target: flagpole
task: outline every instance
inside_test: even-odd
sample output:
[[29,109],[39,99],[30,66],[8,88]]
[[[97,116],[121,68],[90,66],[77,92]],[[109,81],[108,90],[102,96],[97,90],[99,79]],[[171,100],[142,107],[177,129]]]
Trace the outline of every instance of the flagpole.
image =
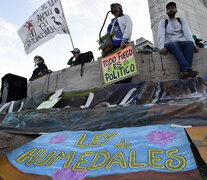
[[65,21],[68,33],[69,34],[72,45],[72,46],[74,50],[74,46],[71,34],[70,33],[67,23],[64,13],[62,5],[61,0],[58,1],[60,1],[60,5],[62,9],[64,20],[65,18]]

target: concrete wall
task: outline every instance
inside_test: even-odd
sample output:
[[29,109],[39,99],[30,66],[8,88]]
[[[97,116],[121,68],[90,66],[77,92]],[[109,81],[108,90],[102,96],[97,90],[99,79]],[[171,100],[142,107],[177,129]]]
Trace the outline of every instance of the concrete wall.
[[[193,34],[197,34],[197,35],[205,40],[207,40],[207,35],[206,31],[207,27],[207,23],[206,19],[207,15],[207,0],[174,0],[175,3],[176,1],[178,12],[176,16],[179,17],[184,17],[187,21],[192,33]],[[172,0],[148,0],[149,10],[151,21],[151,26],[153,34],[154,43],[157,47],[157,33],[158,29],[159,21],[164,18],[165,19],[167,18],[166,11],[166,3]]]
[[[178,79],[179,71],[179,67],[176,59],[170,54],[163,56],[160,55],[159,52],[155,52],[157,53],[147,54],[148,55],[142,54],[137,54],[138,56],[138,62],[140,69],[140,74],[137,76],[133,78],[133,82],[142,81],[152,81],[156,82],[163,81],[175,80]],[[200,75],[207,75],[207,49],[202,48],[204,49],[200,49],[200,53],[194,54],[194,58],[192,66],[194,70],[195,70],[199,71]]]
[[100,70],[99,72],[98,62],[96,61],[94,62],[84,64],[83,69],[83,75],[81,78],[81,65],[79,65],[71,67],[58,71],[56,71],[52,73],[30,82],[28,86],[28,97],[36,96],[42,93],[53,92],[59,89],[64,88],[64,91],[76,91],[95,88],[97,87],[101,87]]
[[[80,65],[68,68],[58,71],[51,73],[31,82],[28,87],[28,97],[34,97],[42,93],[54,92],[54,91],[59,89],[64,88],[64,91],[76,91],[89,89],[102,87],[100,76],[100,72],[99,67],[97,61],[85,64],[83,68],[83,77],[80,76]],[[178,79],[179,69],[178,63],[174,57],[170,54],[166,56],[162,56],[157,52],[150,54],[136,54],[137,56],[140,74],[133,77],[133,82],[148,81],[153,81],[155,82],[173,80]],[[194,69],[199,71],[201,75],[207,75],[207,49],[200,49],[200,52],[194,56],[193,67]]]

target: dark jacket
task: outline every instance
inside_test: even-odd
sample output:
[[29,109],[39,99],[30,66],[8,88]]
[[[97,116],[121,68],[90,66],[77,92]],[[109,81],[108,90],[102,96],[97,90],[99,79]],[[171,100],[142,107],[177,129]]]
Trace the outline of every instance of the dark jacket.
[[81,52],[77,57],[76,59],[73,57],[70,58],[67,64],[73,66],[80,64],[82,64],[80,62]]
[[44,64],[40,64],[42,65],[38,65],[38,67],[34,70],[32,75],[30,79],[29,80],[33,79],[34,77],[40,75],[49,73],[49,71],[46,65]]

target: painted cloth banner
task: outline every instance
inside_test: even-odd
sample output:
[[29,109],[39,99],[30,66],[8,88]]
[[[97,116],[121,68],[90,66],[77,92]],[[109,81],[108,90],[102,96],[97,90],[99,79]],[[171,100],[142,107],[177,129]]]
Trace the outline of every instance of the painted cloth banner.
[[[53,107],[57,108],[72,107],[78,108],[99,107],[113,107],[119,105],[135,105],[155,103],[157,104],[162,103],[173,105],[183,105],[190,104],[196,102],[204,102],[204,99],[207,98],[206,93],[206,87],[207,83],[205,79],[199,77],[195,79],[188,79],[184,81],[180,80],[177,80],[157,83],[153,82],[145,82],[122,84],[113,84],[106,86],[102,88],[97,88],[86,90],[81,91],[65,92],[61,95],[62,99]],[[52,93],[42,94],[38,96],[22,100],[17,101],[13,101],[14,105],[10,102],[6,104],[0,104],[0,113],[5,113],[18,111],[30,109],[36,109],[43,101],[47,100]]]
[[5,167],[9,167],[9,165],[16,167],[10,174],[15,174],[19,171],[25,173],[41,175],[45,175],[53,178],[53,180],[66,179],[83,179],[86,177],[97,177],[111,175],[136,173],[144,171],[147,175],[147,171],[168,173],[186,175],[186,180],[190,173],[196,171],[197,167],[192,153],[190,147],[187,137],[183,128],[173,128],[169,125],[159,125],[155,126],[149,126],[137,128],[110,129],[103,131],[92,132],[88,131],[65,131],[48,134],[43,135],[29,143],[7,154],[8,164],[2,164],[0,159],[0,176],[4,178],[7,176]]
[[8,113],[2,122],[0,122],[0,129],[8,132],[24,134],[35,134],[52,132],[63,131],[78,131],[85,130],[94,131],[105,130],[111,128],[134,127],[144,126],[148,125],[167,124],[192,125],[193,126],[207,126],[207,110],[199,103],[193,103],[188,105],[182,106],[175,106],[163,104],[161,105],[154,105],[126,106],[105,107],[97,108],[91,108],[82,110],[78,109],[70,108],[54,108],[50,109],[30,110],[26,110],[12,113]]
[[187,128],[186,130],[191,139],[197,148],[200,154],[206,165],[207,165],[207,126],[202,126],[204,127],[197,127]]
[[18,29],[18,34],[23,42],[25,51],[28,54],[38,47],[39,46],[51,39],[57,34],[61,34],[68,33],[68,30],[66,22],[64,17],[62,8],[60,2],[60,0],[49,0],[36,10],[26,23],[25,22],[19,30]]

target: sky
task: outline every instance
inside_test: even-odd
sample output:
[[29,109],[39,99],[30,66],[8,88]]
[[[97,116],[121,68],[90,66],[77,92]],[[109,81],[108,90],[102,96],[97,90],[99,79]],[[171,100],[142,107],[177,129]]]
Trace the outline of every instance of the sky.
[[[28,78],[30,78],[34,69],[34,63],[33,59],[35,55],[39,55],[43,57],[49,69],[53,71],[57,71],[69,67],[67,64],[68,60],[72,55],[71,51],[73,48],[68,34],[58,34],[52,39],[48,41],[27,55],[24,50],[24,46],[20,38],[17,33],[18,29],[26,22],[36,9],[38,9],[47,0],[0,0],[0,78],[9,73]],[[138,38],[143,37],[149,41],[153,42],[149,13],[148,2],[147,0],[118,0],[114,1],[108,0],[61,0],[63,9],[73,42],[75,47],[77,47],[83,52],[92,51],[94,54],[95,60],[101,56],[101,51],[98,50],[98,45],[97,41],[99,37],[99,33],[107,12],[110,10],[110,4],[115,3],[120,3],[123,8],[124,14],[128,14],[132,20],[133,24],[133,30],[131,39],[135,42]],[[102,36],[106,33],[106,29],[111,19],[115,16],[109,14],[104,28],[102,32]]]

